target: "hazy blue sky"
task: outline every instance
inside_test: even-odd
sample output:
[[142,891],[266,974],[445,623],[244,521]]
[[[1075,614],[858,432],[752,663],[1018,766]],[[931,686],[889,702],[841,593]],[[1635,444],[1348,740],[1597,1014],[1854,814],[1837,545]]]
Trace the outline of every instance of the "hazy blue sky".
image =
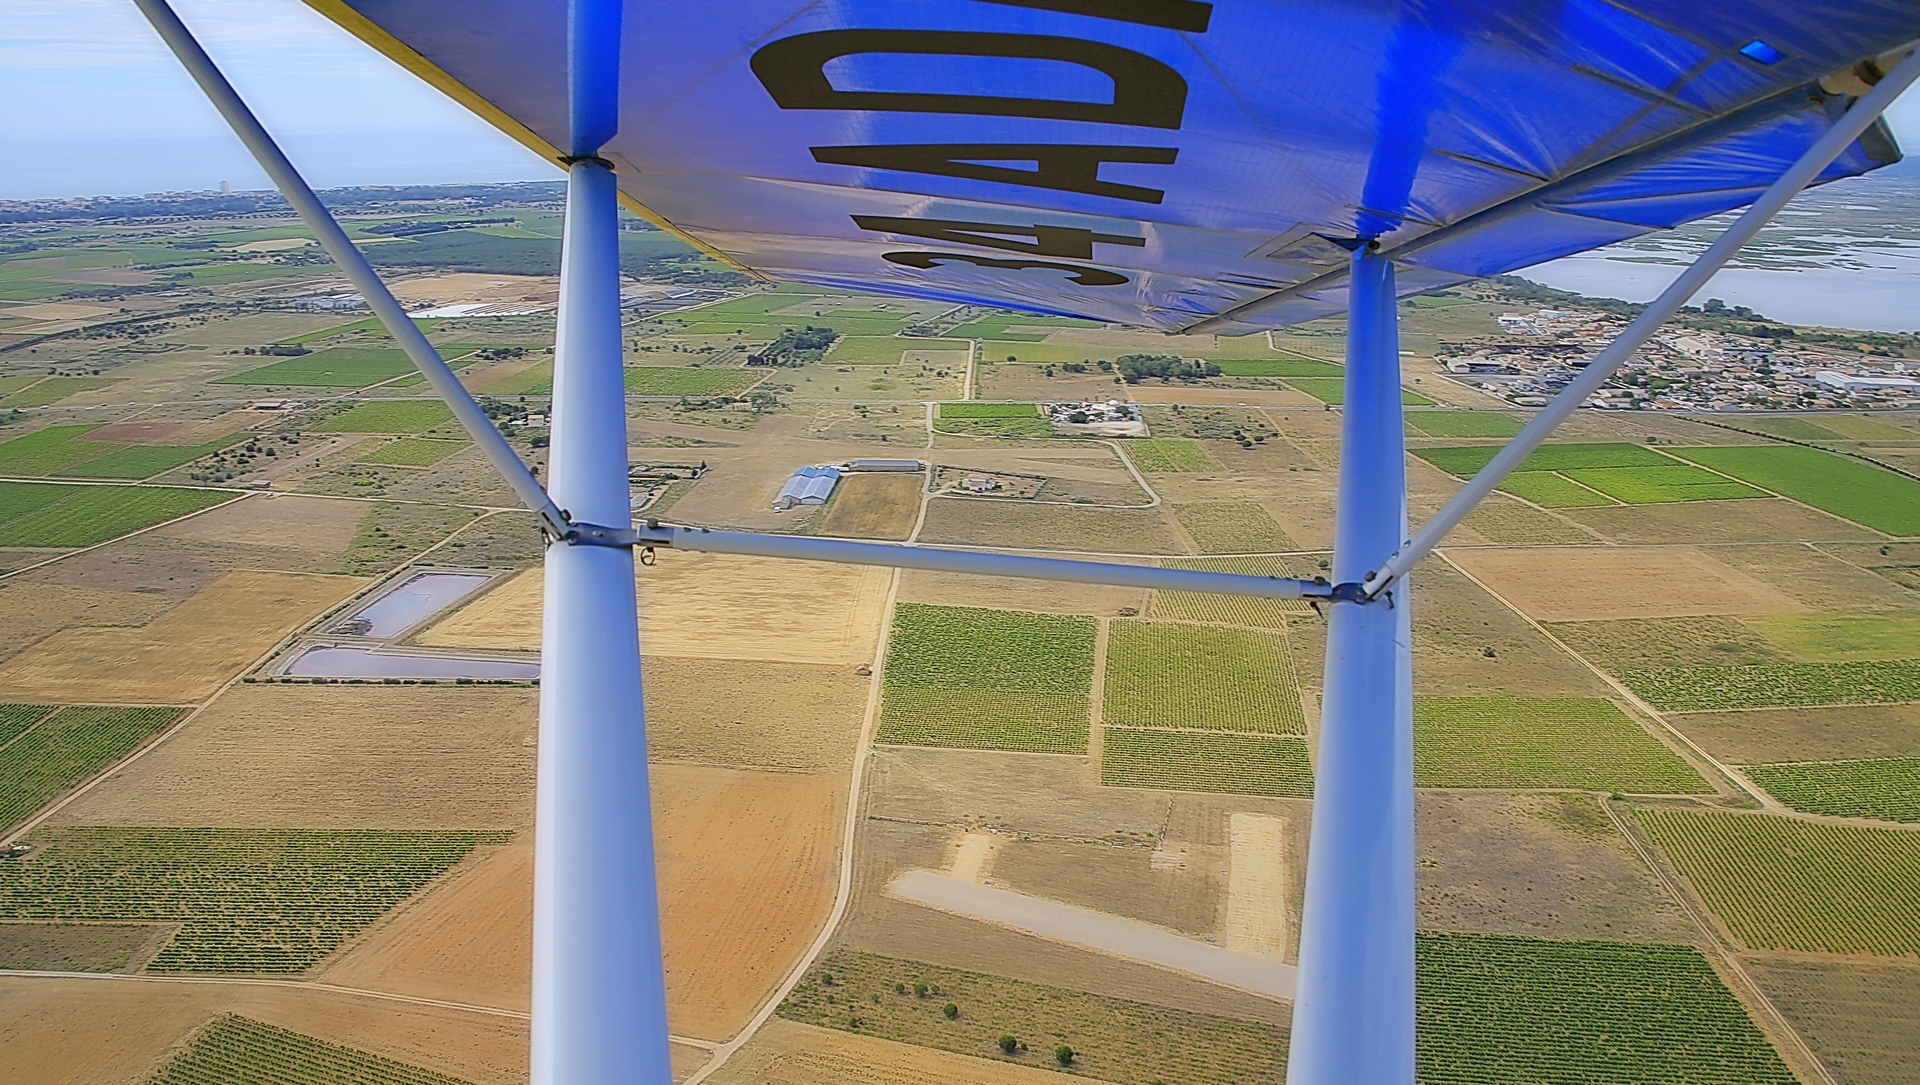
[[[0,146],[0,198],[58,197],[211,188],[226,179],[237,189],[265,188],[267,182],[128,0],[0,0]],[[559,173],[295,0],[174,0],[178,10],[316,187],[350,184],[554,179]],[[1920,94],[1909,92],[1891,116],[1904,144],[1920,153]]]

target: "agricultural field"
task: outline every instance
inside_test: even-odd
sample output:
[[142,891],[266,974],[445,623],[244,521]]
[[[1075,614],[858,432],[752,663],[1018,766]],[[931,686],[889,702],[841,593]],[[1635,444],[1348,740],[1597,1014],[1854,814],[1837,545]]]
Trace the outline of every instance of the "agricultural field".
[[1418,1080],[1425,1085],[1487,1085],[1498,1082],[1564,1082],[1582,1085],[1797,1085],[1797,1079],[1699,951],[1690,946],[1600,941],[1558,941],[1489,934],[1422,932],[1417,936]]
[[176,708],[50,707],[27,705],[0,705],[0,781],[0,829],[20,823],[58,795],[99,772],[178,719],[184,710]]
[[[1344,377],[1287,377],[1286,384],[1330,406],[1338,406],[1344,403]],[[1401,403],[1407,406],[1433,406],[1434,401],[1409,389],[1401,388]]]
[[1516,436],[1523,427],[1523,420],[1531,417],[1510,412],[1481,410],[1477,411],[1423,411],[1409,412],[1404,416],[1411,435],[1438,438],[1498,438]]
[[1621,671],[1619,677],[1639,696],[1660,710],[1678,712],[1711,711],[1745,708],[1920,702],[1920,659],[1907,659],[1730,666],[1681,667]]
[[1053,428],[1049,419],[1041,415],[1037,405],[1022,403],[964,402],[940,403],[937,426],[941,431],[958,435],[1037,438],[1053,436]]
[[1807,1039],[1820,1060],[1846,1085],[1911,1085],[1914,1067],[1920,1064],[1920,970],[1907,963],[1775,958],[1746,962],[1751,975]]
[[1211,359],[1221,368],[1223,375],[1241,377],[1319,378],[1344,379],[1344,366],[1312,359],[1292,357],[1271,357],[1254,359]]
[[1083,753],[1087,746],[1095,625],[1092,619],[901,602],[897,605],[886,665],[878,741],[894,743],[1068,753]]
[[433,465],[470,446],[469,442],[430,438],[408,437],[383,444],[360,458],[358,462],[395,466],[425,467]]
[[1421,696],[1415,700],[1415,782],[1422,787],[1570,788],[1635,793],[1710,793],[1713,789],[1686,761],[1603,698],[1459,697]]
[[1793,762],[1746,765],[1743,770],[1755,782],[1786,805],[1809,813],[1920,823],[1920,757],[1894,757],[1812,762]]
[[1678,449],[1674,453],[1709,468],[1893,536],[1920,536],[1920,482],[1850,458],[1802,446],[1770,445]]
[[765,378],[769,371],[727,368],[681,368],[654,366],[631,366],[624,369],[627,394],[647,396],[732,396],[742,394]]
[[118,378],[49,376],[34,382],[0,399],[0,408],[27,408],[51,405],[77,393],[102,389],[120,382]]
[[[1562,472],[1598,469],[1678,466],[1675,460],[1644,446],[1621,443],[1567,443],[1543,445],[1522,462],[1518,470],[1523,472],[1536,471]],[[1471,478],[1500,451],[1500,444],[1466,446],[1444,446],[1410,449],[1411,454],[1461,478]]]
[[382,1085],[468,1085],[458,1078],[319,1039],[228,1012],[202,1027],[182,1050],[146,1079],[145,1085]]
[[505,844],[509,833],[448,830],[344,830],[75,827],[37,830],[26,839],[32,849],[26,857],[0,865],[0,918],[77,921],[103,920],[180,923],[179,930],[145,969],[153,973],[246,973],[291,974],[302,972],[481,845]]
[[216,441],[195,445],[127,445],[123,443],[86,439],[100,425],[67,425],[49,427],[0,443],[0,473],[81,478],[142,479],[176,467],[248,439],[253,435],[243,432],[230,434]]
[[496,375],[496,370],[490,369],[482,372],[470,385],[473,391],[481,394],[504,396],[511,395],[548,394],[552,391],[553,371],[553,361],[547,360],[516,370],[512,370]]
[[1558,473],[1539,471],[1514,472],[1500,485],[1499,490],[1548,509],[1602,506],[1616,503],[1611,497]]
[[[88,546],[217,505],[237,496],[231,491],[139,486],[42,487],[35,484],[0,483],[0,517],[25,505],[27,510],[0,521],[0,547],[71,547]],[[47,501],[48,491],[59,491],[55,500]]]
[[1571,469],[1563,472],[1567,478],[1627,504],[1648,504],[1684,501],[1750,499],[1768,497],[1763,491],[1699,468],[1681,464],[1666,466],[1617,468]]
[[1639,824],[1736,938],[1753,950],[1905,957],[1920,954],[1920,833],[1894,829],[1830,824],[1769,815],[1670,809],[1638,810]]
[[1171,507],[1175,517],[1192,538],[1201,552],[1234,554],[1284,552],[1299,548],[1262,505],[1252,502],[1178,504]]
[[361,433],[415,435],[452,420],[452,412],[439,401],[408,401],[392,400],[361,403],[313,427],[311,431],[319,433]]
[[971,348],[965,340],[939,339],[913,339],[891,336],[870,336],[846,334],[830,348],[824,360],[826,365],[901,365],[903,353],[908,350],[923,351],[966,351]]
[[966,417],[950,418],[943,416],[937,420],[937,429],[941,432],[957,436],[1023,438],[1045,438],[1053,436],[1052,422],[1036,414],[1032,416],[1006,417]]
[[1137,468],[1143,472],[1162,473],[1174,473],[1219,470],[1221,465],[1211,454],[1195,441],[1178,438],[1155,438],[1125,441],[1121,446]]
[[1836,662],[1902,659],[1920,655],[1920,613],[1855,613],[1820,611],[1811,613],[1748,616],[1741,623],[1803,662]]
[[[1219,1085],[1278,1080],[1284,1073],[1287,1033],[1277,1026],[1163,1007],[921,962],[841,950],[824,957],[778,1009],[779,1015],[788,1020],[998,1061],[1051,1069],[1122,1085],[1152,1085],[1153,1081]],[[1062,1067],[1054,1055],[1061,1044],[1073,1048],[1072,1066]],[[1012,1035],[1018,1044],[1012,1053],[1003,1052],[998,1038]]]
[[1102,720],[1114,725],[1298,735],[1307,733],[1298,684],[1283,635],[1263,631],[1206,625],[1121,619],[1110,624]]
[[413,364],[401,349],[372,347],[334,347],[308,354],[290,357],[211,382],[217,384],[344,388],[357,388],[414,372]]
[[1313,776],[1306,739],[1300,737],[1220,732],[1184,731],[1104,726],[1099,779],[1106,786],[1311,798]]
[[[1152,617],[1165,621],[1186,621],[1284,630],[1288,616],[1311,613],[1307,602],[1296,600],[1165,590],[1154,592],[1151,610]],[[1264,556],[1180,558],[1163,560],[1165,567],[1269,577],[1292,578],[1296,573],[1283,558]]]
[[940,420],[963,419],[1026,419],[1040,416],[1038,406],[1028,403],[965,402],[944,402],[939,405],[939,416]]

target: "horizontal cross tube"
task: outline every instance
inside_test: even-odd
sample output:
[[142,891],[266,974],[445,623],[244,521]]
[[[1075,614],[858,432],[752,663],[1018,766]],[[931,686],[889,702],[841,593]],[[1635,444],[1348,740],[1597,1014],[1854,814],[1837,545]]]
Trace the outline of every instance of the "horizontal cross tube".
[[716,530],[650,523],[631,531],[576,524],[576,544],[649,547],[974,574],[1281,599],[1331,598],[1335,588],[1323,581],[1112,563],[810,537]]

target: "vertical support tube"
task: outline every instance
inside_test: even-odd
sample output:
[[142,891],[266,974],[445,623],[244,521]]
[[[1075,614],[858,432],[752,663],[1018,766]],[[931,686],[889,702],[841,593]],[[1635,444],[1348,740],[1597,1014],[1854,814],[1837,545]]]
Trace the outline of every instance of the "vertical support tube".
[[[1337,594],[1331,607],[1296,998],[1287,1085],[1412,1085],[1414,1078],[1414,884],[1410,616],[1406,579],[1373,601]],[[1353,254],[1341,461],[1332,574],[1337,586],[1359,583],[1397,550],[1407,531],[1404,445],[1393,266],[1368,245]]]
[[[670,1072],[641,683],[633,553],[627,549],[555,542],[546,551],[536,829],[531,1082],[536,1085],[668,1084]],[[574,0],[570,20],[574,120],[588,130],[575,132],[564,230],[548,485],[553,499],[576,520],[622,528],[631,523],[621,339],[616,191],[612,170],[592,155],[611,133],[617,98],[619,0]]]

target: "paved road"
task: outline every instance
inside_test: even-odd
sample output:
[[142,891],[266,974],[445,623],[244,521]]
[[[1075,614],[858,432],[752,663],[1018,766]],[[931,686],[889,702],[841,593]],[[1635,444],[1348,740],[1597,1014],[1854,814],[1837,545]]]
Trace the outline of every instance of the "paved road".
[[924,871],[911,871],[895,879],[888,888],[898,897],[935,908],[1002,924],[1045,937],[1192,974],[1258,994],[1288,1000],[1294,999],[1297,969],[1279,961],[1234,953],[1203,941],[1179,936],[1144,924]]

